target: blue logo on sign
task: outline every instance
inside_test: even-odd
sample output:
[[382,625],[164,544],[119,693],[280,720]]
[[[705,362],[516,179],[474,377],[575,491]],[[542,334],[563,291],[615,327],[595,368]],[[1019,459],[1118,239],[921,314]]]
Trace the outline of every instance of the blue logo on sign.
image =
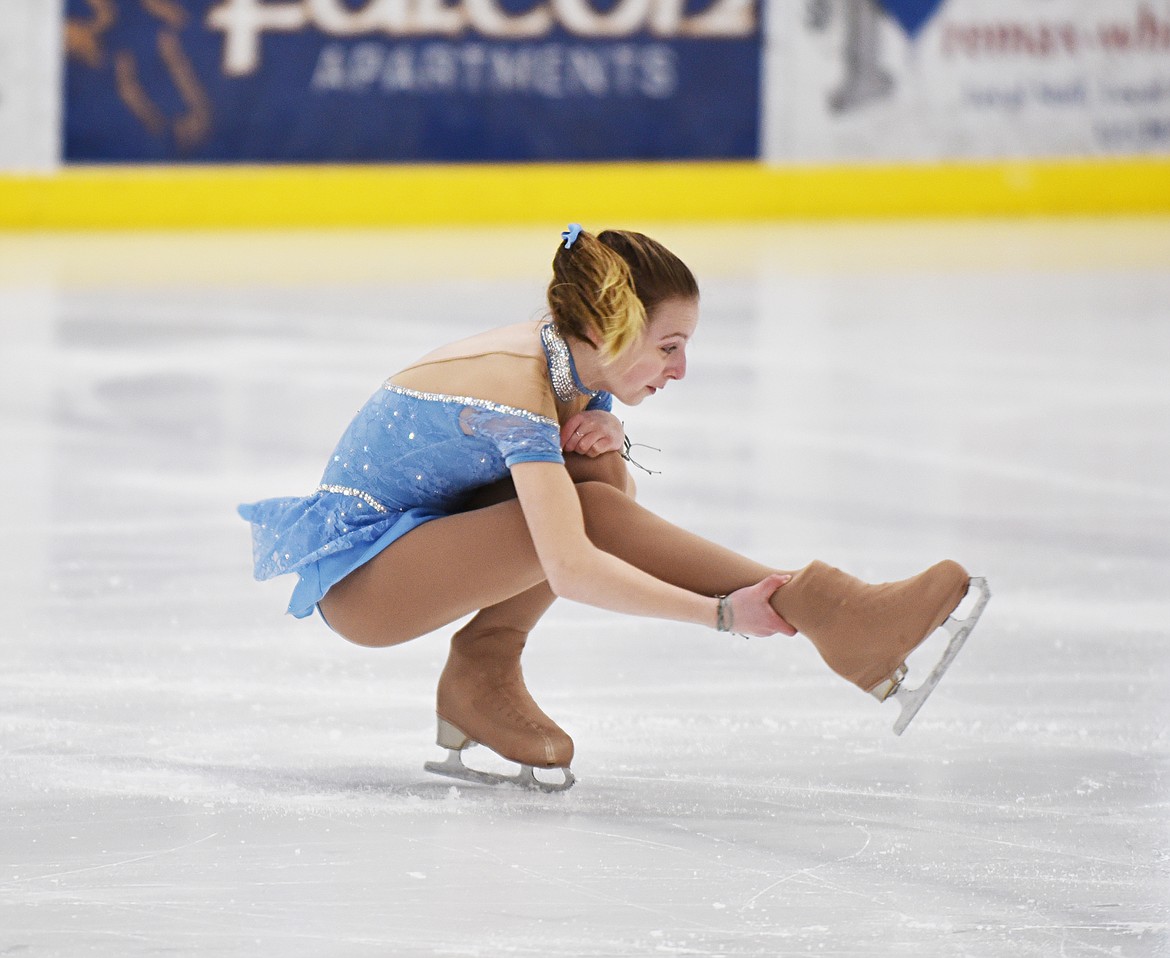
[[946,0],[879,0],[882,6],[902,27],[907,34],[913,39]]
[[84,161],[473,161],[746,158],[758,155],[761,32],[759,0],[66,0],[66,158]]

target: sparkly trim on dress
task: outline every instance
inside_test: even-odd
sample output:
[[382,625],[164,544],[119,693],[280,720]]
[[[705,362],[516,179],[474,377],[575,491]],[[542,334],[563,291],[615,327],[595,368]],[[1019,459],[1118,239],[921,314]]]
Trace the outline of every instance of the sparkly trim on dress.
[[[298,617],[308,616],[330,587],[422,523],[458,512],[474,489],[503,479],[514,464],[532,461],[563,462],[558,421],[529,410],[476,397],[410,389],[386,382],[357,413],[336,447],[314,492],[309,496],[273,498],[239,506],[240,515],[252,523],[254,570],[258,580],[295,572],[298,576],[288,611]],[[551,376],[539,365],[517,359],[517,368],[527,375]],[[590,399],[589,408],[610,409],[611,397],[603,392]]]

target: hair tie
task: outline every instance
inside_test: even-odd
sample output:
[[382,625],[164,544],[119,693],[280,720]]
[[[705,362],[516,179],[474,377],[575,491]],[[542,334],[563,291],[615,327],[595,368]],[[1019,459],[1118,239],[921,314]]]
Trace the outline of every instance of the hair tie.
[[582,231],[581,224],[571,223],[566,231],[561,232],[561,237],[565,240],[564,249],[570,249]]

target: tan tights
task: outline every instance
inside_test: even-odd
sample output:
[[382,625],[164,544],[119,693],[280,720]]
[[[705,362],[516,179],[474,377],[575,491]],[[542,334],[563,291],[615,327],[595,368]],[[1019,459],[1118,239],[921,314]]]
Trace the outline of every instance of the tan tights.
[[[528,633],[555,599],[545,579],[514,491],[507,481],[487,489],[468,511],[428,522],[406,535],[330,589],[320,606],[332,629],[358,645],[377,647],[395,645],[439,628],[467,614],[479,611],[467,629],[481,632],[501,627]],[[577,486],[589,539],[599,548],[664,581],[703,595],[725,594],[758,582],[774,570],[674,526],[636,503],[626,491],[631,486],[624,461],[614,452],[591,458],[569,453],[565,463]]]
[[[511,633],[516,663],[525,638],[553,601],[512,485],[504,483],[486,489],[468,511],[428,522],[409,533],[333,587],[321,601],[322,611],[333,629],[360,646],[391,646],[439,628],[469,613],[478,612],[459,634],[465,638]],[[777,613],[813,643],[830,668],[865,691],[885,694],[907,655],[947,618],[968,590],[969,576],[959,564],[946,560],[907,580],[872,586],[821,562],[810,562],[769,598]],[[589,538],[597,547],[666,582],[705,595],[727,594],[757,583],[775,571],[669,523],[637,504],[627,492],[631,485],[624,464],[615,452],[591,459],[571,454],[566,464],[575,481]]]

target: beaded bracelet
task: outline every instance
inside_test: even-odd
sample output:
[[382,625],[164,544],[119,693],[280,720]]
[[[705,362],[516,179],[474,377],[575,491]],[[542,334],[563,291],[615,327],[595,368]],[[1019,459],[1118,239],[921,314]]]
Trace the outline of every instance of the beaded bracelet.
[[718,602],[717,605],[716,627],[717,631],[737,634],[743,638],[748,640],[749,636],[739,633],[735,633],[734,628],[733,609],[729,595],[717,595]]
[[716,630],[720,632],[731,632],[733,629],[733,612],[729,597],[726,595],[718,595]]

